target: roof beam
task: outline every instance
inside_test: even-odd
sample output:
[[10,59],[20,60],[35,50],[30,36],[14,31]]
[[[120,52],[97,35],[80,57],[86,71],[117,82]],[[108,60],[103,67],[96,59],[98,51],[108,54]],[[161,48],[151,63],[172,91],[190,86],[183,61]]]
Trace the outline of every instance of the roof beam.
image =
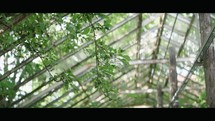
[[195,17],[195,15],[193,15],[188,28],[185,35],[184,40],[180,48],[179,49],[177,56],[178,57],[179,57],[183,49],[188,36],[191,29],[191,27],[194,21]]
[[[166,12],[163,17],[160,17],[160,26],[162,26],[158,29],[157,36],[157,40],[155,44],[156,46],[155,50],[153,50],[152,55],[152,59],[157,59],[160,48],[161,38],[162,40],[161,36],[162,37],[164,26],[167,16]],[[150,70],[148,76],[149,74],[149,81],[152,80],[153,80],[153,78],[155,71],[154,71],[157,65],[155,63],[154,65],[150,65]]]
[[178,15],[178,13],[177,13],[175,18],[171,32],[167,46],[164,56],[165,59],[167,52],[169,48],[169,45],[171,40],[172,34],[174,30],[176,23]]
[[[144,60],[133,60],[128,63],[131,65],[137,65],[141,64],[145,65],[150,64],[158,64],[169,63],[169,60],[167,59],[148,59]],[[176,62],[187,62],[188,61],[192,62],[196,59],[192,57],[185,57],[183,58],[176,58]]]

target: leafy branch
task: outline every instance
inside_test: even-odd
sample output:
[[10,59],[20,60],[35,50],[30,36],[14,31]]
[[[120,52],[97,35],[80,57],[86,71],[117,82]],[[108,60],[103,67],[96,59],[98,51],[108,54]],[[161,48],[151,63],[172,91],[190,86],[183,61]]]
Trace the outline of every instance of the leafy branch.
[[122,54],[122,49],[115,49],[105,44],[105,42],[100,39],[98,40],[96,40],[96,30],[100,31],[105,32],[109,29],[109,26],[105,27],[105,25],[109,25],[107,23],[104,25],[98,24],[99,25],[95,27],[92,23],[92,19],[94,14],[85,14],[86,17],[92,28],[94,45],[95,45],[95,50],[96,65],[95,72],[97,76],[95,80],[94,81],[95,87],[100,91],[107,97],[111,100],[113,100],[117,99],[117,89],[112,86],[114,85],[111,85],[111,81],[113,80],[113,76],[117,67],[116,63],[115,62],[116,60],[120,60],[124,65],[128,65],[128,61],[130,60],[129,56]]

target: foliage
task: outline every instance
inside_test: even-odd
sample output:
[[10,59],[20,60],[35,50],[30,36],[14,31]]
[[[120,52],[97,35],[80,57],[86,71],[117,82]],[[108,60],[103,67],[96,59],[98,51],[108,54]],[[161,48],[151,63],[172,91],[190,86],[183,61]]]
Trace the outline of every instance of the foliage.
[[[26,59],[33,58],[37,58],[37,60],[30,63],[27,62],[21,72],[19,81],[14,83],[22,83],[23,79],[26,82],[34,72],[38,72],[45,69],[48,73],[49,77],[48,80],[63,81],[66,90],[73,88],[74,93],[81,89],[83,92],[85,89],[80,87],[85,78],[79,78],[73,74],[73,69],[68,70],[64,70],[59,74],[55,74],[49,67],[54,66],[59,62],[63,61],[62,58],[68,55],[68,53],[75,51],[84,44],[92,40],[95,41],[97,35],[105,34],[110,29],[111,25],[111,19],[107,19],[106,15],[101,13],[64,14],[44,14],[36,13],[34,14],[29,14],[27,19],[23,20],[19,25],[13,27],[13,30],[10,32],[6,32],[0,39],[3,40],[9,40],[7,41],[2,41],[2,49],[5,49],[12,45],[21,44],[15,51],[16,55],[16,59],[20,58],[23,63]],[[83,49],[88,53],[93,55],[98,58],[96,63],[100,63],[92,70],[90,75],[97,75],[96,80],[93,80],[94,86],[102,92],[111,99],[117,99],[117,89],[111,84],[115,71],[117,68],[116,62],[121,61],[124,65],[128,65],[128,61],[130,60],[129,56],[123,54],[121,48],[115,49],[107,45],[104,40],[100,39],[96,41],[96,46],[90,50],[91,49]],[[6,81],[1,83],[1,88],[7,91],[2,91],[2,95],[6,95],[10,97],[15,94],[15,90],[12,89],[16,84],[10,85],[9,81],[5,86]],[[36,79],[35,77],[32,88],[35,89],[43,83],[37,79],[48,79],[43,77]],[[94,20],[99,18],[103,18],[104,21],[93,24],[92,23]],[[86,23],[91,26],[86,27]],[[39,103],[35,106],[41,106]],[[54,83],[52,81],[49,85]],[[17,62],[16,65],[20,65]],[[13,92],[10,92],[11,89]]]
[[140,95],[134,94],[128,94],[128,97],[132,98],[134,101],[129,105],[142,105],[147,102],[147,97],[146,99],[147,95],[139,94]]
[[0,99],[1,99],[0,103],[0,107],[7,107],[8,103],[7,105],[7,102],[11,102],[14,97],[16,93],[14,89],[13,88],[15,84],[12,82],[7,81],[4,81],[0,82]]
[[105,96],[109,97],[111,99],[116,99],[117,97],[116,95],[117,89],[113,88],[113,87],[111,84],[111,82],[113,78],[113,76],[117,67],[115,63],[117,61],[115,60],[120,60],[124,65],[128,65],[129,64],[128,61],[130,60],[129,56],[122,54],[122,49],[115,49],[106,45],[104,41],[102,39],[98,40],[96,40],[96,30],[100,30],[104,33],[106,32],[109,27],[110,24],[106,24],[108,23],[106,22],[103,23],[107,23],[103,25],[103,26],[99,24],[99,26],[94,26],[92,23],[92,15],[86,15],[87,18],[92,27],[93,38],[95,45],[95,53],[96,63],[96,67],[94,71],[97,75],[97,77],[94,81],[95,85],[95,87],[99,89],[99,91],[103,92]]
[[199,107],[202,108],[207,108],[206,99],[206,91],[205,91],[201,92],[201,93],[196,102]]

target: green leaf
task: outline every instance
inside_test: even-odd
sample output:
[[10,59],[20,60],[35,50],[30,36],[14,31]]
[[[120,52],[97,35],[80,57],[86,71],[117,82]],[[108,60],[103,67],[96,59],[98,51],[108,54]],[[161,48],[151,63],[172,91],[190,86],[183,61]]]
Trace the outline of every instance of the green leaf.
[[120,59],[121,62],[125,65],[129,65],[129,62],[128,61],[124,59]]
[[85,29],[84,28],[83,34],[87,34],[86,35],[91,32],[91,28],[89,27]]
[[121,57],[122,57],[128,61],[132,60],[131,59],[128,55],[123,55],[122,53]]

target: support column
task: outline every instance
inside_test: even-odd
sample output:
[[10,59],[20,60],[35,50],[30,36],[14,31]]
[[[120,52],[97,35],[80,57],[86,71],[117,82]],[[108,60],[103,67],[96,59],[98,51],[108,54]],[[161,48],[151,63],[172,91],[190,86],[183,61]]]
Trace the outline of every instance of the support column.
[[163,97],[162,86],[159,84],[157,88],[157,106],[158,108],[162,108],[163,106]]
[[[178,86],[177,88],[177,79],[176,64],[176,56],[175,49],[172,47],[170,47],[169,51],[170,61],[169,59],[170,63],[169,68],[169,73],[170,89],[170,99],[172,98],[177,90]],[[179,97],[176,97],[176,101],[169,107],[176,108],[180,107],[179,106],[178,104],[178,100],[177,98]]]
[[[140,56],[141,44],[141,39],[142,25],[142,13],[139,13],[138,20],[138,24],[137,29],[138,27],[137,37],[136,42],[137,40],[137,48],[136,59],[140,60]],[[137,84],[140,77],[140,67],[141,66],[137,65],[136,72],[135,78],[136,76],[135,83],[135,88],[139,87],[138,86]]]
[[[203,58],[203,64],[205,76],[206,92],[206,100],[208,107],[214,108],[215,106],[215,69],[214,52],[214,48],[210,46],[207,51]],[[212,21],[209,13],[200,13],[199,16],[200,26],[201,42],[202,46],[204,42],[208,40],[207,39],[209,35],[212,30]]]

